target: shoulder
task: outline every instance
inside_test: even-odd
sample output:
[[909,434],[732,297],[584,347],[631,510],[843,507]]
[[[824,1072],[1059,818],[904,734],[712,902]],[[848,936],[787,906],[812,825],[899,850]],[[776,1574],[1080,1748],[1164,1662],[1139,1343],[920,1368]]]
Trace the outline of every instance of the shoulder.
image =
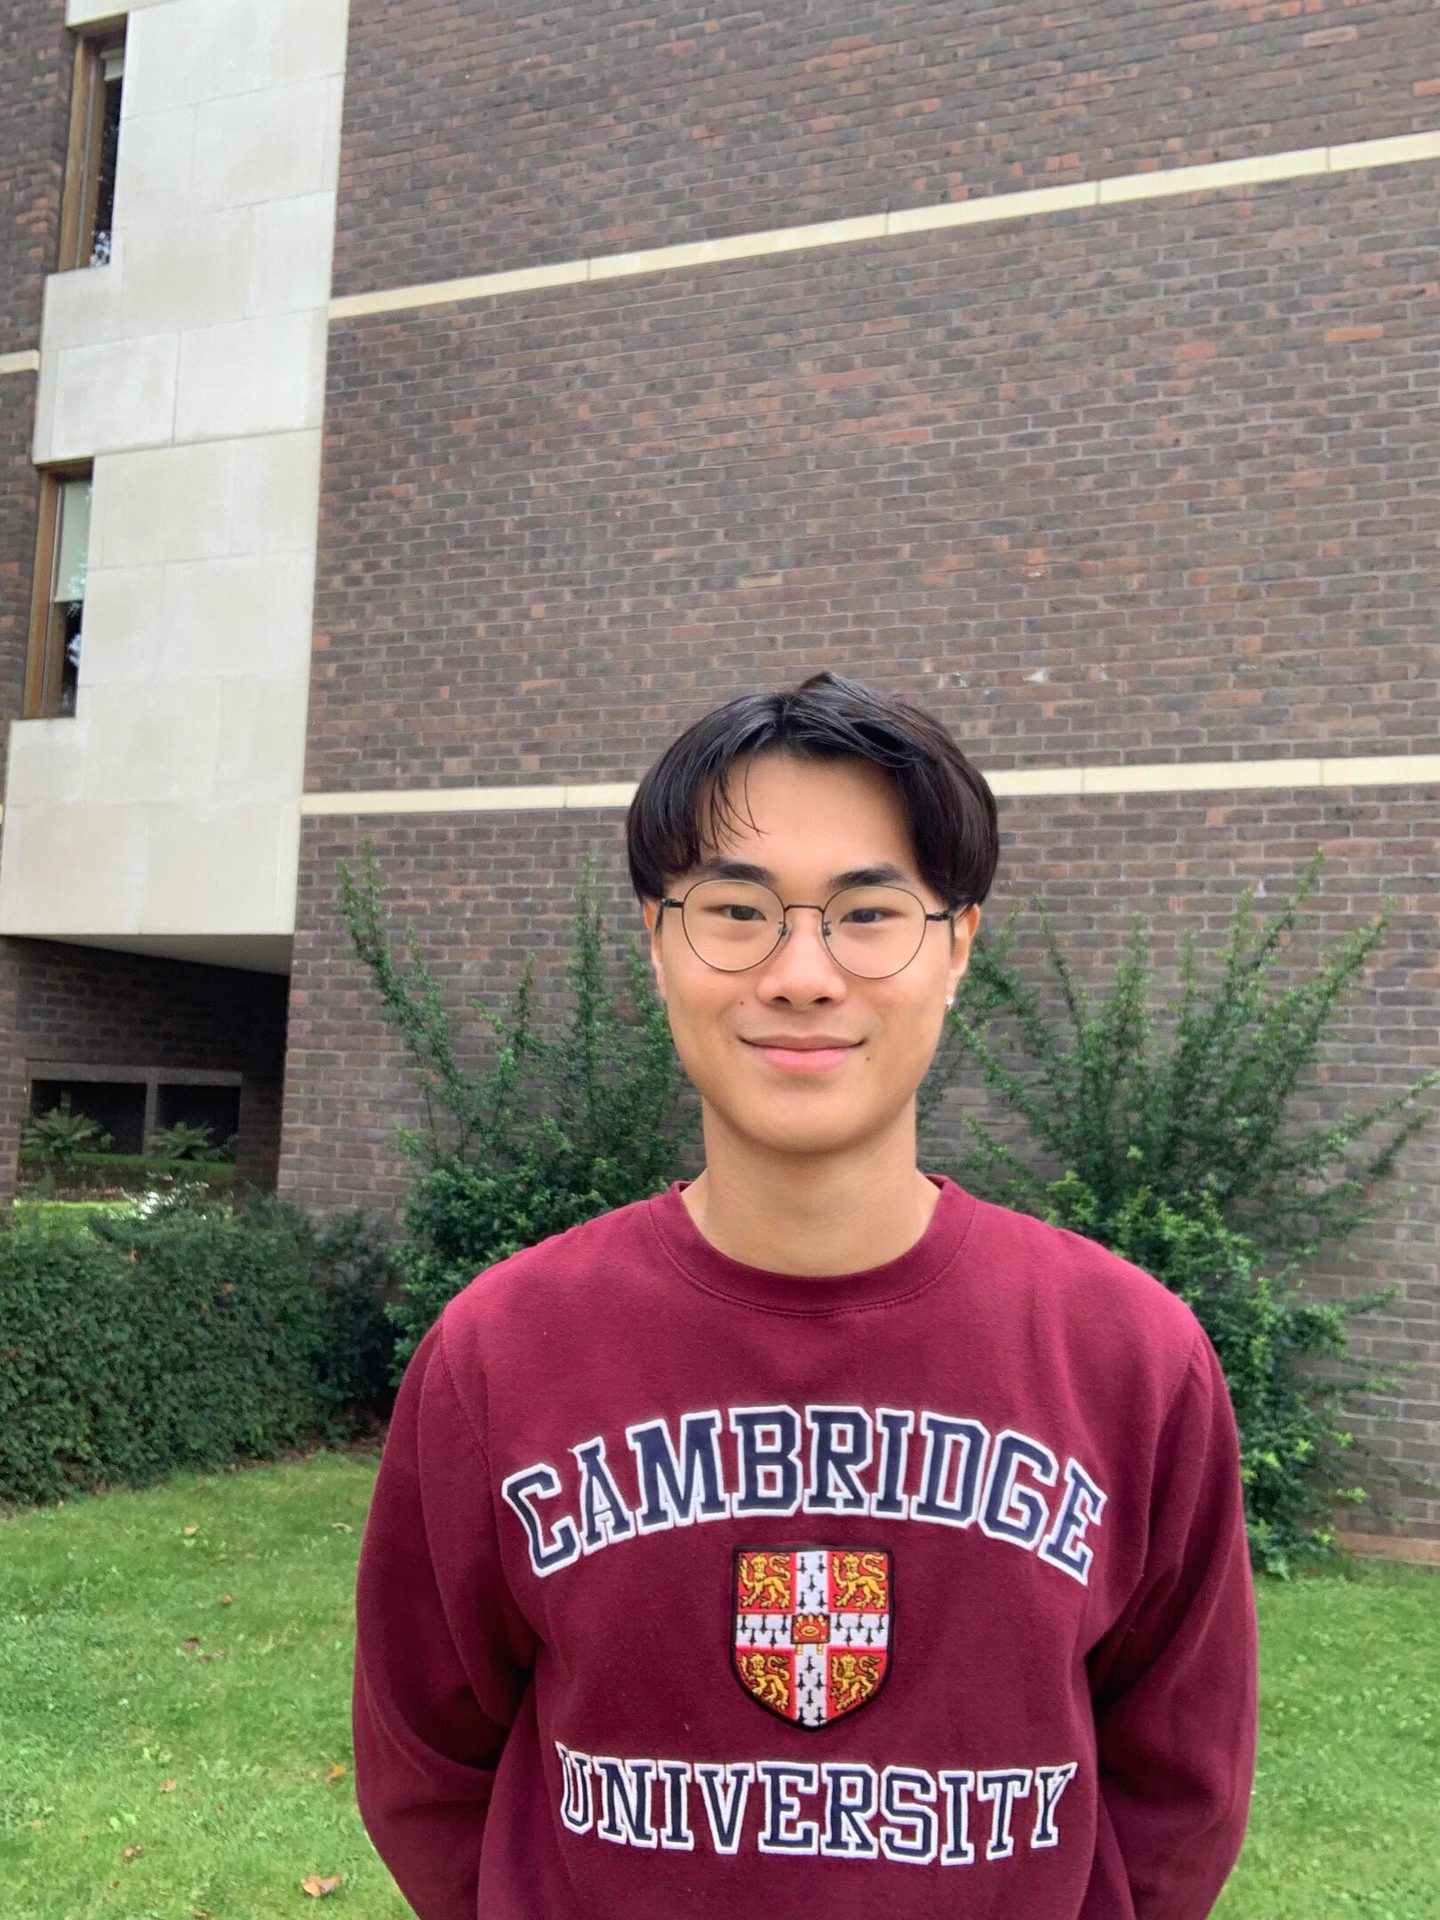
[[612,1294],[617,1282],[635,1270],[637,1250],[647,1242],[649,1200],[640,1200],[601,1214],[523,1248],[482,1270],[451,1299],[439,1318],[446,1345],[489,1329],[500,1329],[520,1318],[562,1315],[571,1304],[593,1312],[600,1293]]
[[1172,1371],[1176,1380],[1202,1355],[1205,1336],[1193,1309],[1147,1270],[1087,1236],[982,1199],[975,1221],[991,1251],[1005,1250],[995,1266],[1013,1311],[1039,1316],[1070,1349],[1091,1354],[1098,1365],[1143,1364],[1148,1370]]

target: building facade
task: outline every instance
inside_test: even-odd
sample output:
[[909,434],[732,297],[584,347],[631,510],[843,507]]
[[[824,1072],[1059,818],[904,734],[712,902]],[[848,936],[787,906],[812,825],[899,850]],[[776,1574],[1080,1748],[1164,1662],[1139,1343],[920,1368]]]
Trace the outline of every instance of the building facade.
[[[42,1083],[143,1085],[148,1116],[181,1098],[237,1098],[241,1172],[319,1209],[393,1201],[403,1185],[393,1129],[414,1115],[412,1078],[348,948],[336,864],[374,846],[397,922],[412,918],[455,1000],[504,994],[526,954],[560,954],[582,856],[593,854],[615,918],[628,917],[619,822],[639,772],[682,724],[729,694],[833,666],[922,700],[951,724],[1000,796],[1003,862],[989,914],[1040,899],[1077,962],[1107,972],[1137,911],[1169,978],[1186,928],[1213,954],[1247,885],[1273,903],[1323,846],[1305,970],[1391,901],[1388,933],[1297,1112],[1371,1107],[1439,1064],[1440,40],[1421,0],[1039,9],[1018,5],[527,7],[403,0],[0,0],[0,753],[0,1182],[13,1183],[18,1130]],[[1368,1521],[1428,1552],[1439,1531],[1440,1401],[1440,1156],[1427,1130],[1400,1169],[1412,1192],[1314,1276],[1322,1289],[1393,1284],[1392,1304],[1361,1322],[1361,1356],[1410,1370],[1358,1425],[1397,1480],[1400,1519]]]

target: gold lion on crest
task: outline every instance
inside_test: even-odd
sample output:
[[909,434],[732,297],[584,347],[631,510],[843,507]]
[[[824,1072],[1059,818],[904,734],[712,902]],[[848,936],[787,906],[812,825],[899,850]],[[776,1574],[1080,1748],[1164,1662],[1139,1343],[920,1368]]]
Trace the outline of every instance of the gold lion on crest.
[[742,1612],[779,1610],[788,1612],[792,1603],[791,1574],[788,1555],[780,1553],[753,1553],[740,1556],[739,1607]]
[[737,1652],[737,1661],[740,1674],[745,1686],[762,1704],[783,1715],[789,1716],[791,1701],[789,1664],[784,1656],[766,1652]]
[[853,1553],[835,1555],[836,1611],[882,1611],[888,1608],[888,1582],[885,1555],[879,1552]]

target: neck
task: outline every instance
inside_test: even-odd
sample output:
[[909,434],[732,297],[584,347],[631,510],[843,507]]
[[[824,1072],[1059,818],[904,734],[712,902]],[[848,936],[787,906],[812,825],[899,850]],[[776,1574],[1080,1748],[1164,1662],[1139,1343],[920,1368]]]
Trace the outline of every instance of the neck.
[[749,1265],[784,1274],[822,1277],[862,1271],[901,1257],[922,1237],[938,1199],[938,1191],[917,1168],[914,1103],[888,1136],[835,1153],[791,1156],[734,1136],[706,1109],[704,1120],[706,1167],[681,1196],[698,1231],[721,1253]]

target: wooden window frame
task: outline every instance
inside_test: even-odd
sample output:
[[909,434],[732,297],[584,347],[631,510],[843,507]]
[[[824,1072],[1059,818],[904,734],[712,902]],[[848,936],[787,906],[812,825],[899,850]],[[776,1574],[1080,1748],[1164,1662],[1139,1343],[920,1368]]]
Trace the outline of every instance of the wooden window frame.
[[64,666],[64,622],[56,618],[60,607],[52,599],[61,500],[64,482],[93,475],[93,464],[88,459],[61,463],[41,470],[41,485],[32,593],[29,641],[22,718],[58,718]]
[[57,271],[67,271],[89,267],[99,193],[100,159],[105,114],[105,55],[124,49],[123,21],[119,33],[113,25],[77,37],[72,82],[70,121],[65,161]]

